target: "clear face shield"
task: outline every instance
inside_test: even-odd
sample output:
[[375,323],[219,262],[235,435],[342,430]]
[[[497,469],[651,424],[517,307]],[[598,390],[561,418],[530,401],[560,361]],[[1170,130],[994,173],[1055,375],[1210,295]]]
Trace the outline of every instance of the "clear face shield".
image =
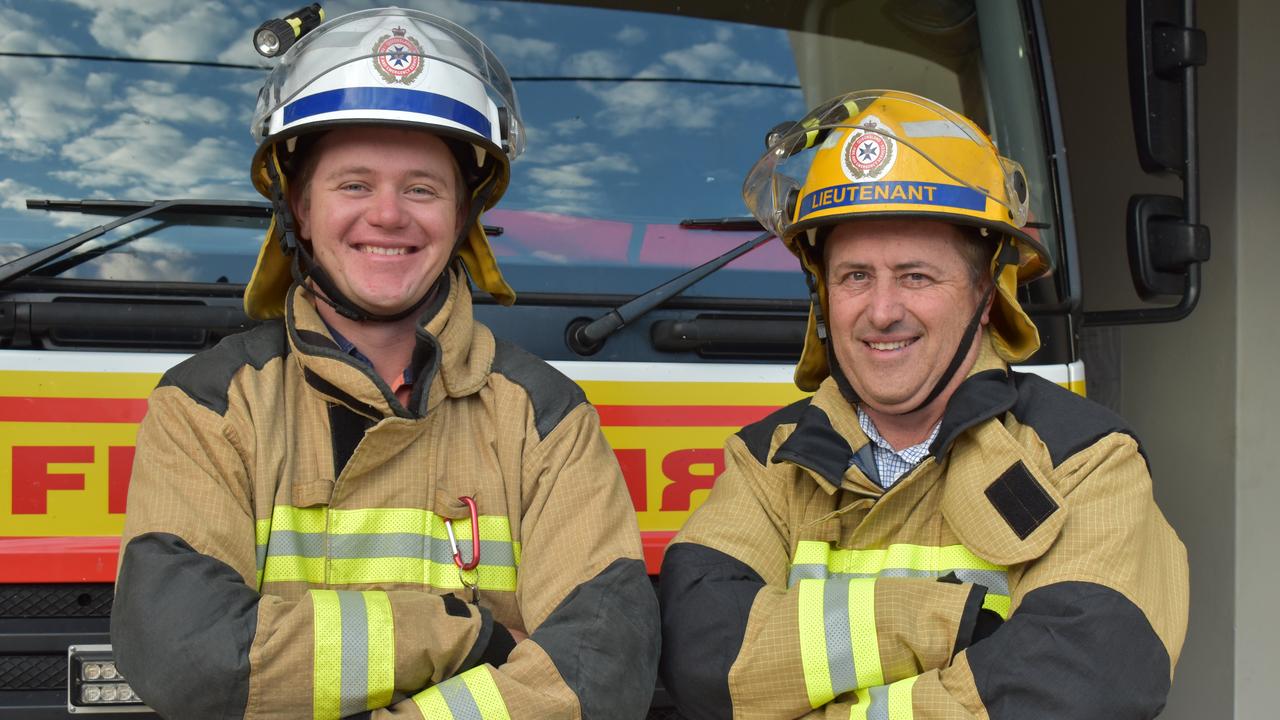
[[259,95],[250,130],[259,145],[271,137],[296,135],[304,125],[329,120],[361,120],[432,124],[438,128],[453,129],[460,138],[471,138],[512,161],[523,151],[526,142],[512,81],[494,54],[474,35],[449,20],[420,11],[395,8],[382,8],[350,13],[323,24],[291,46],[271,72]]
[[1000,156],[988,137],[967,119],[927,99],[899,91],[870,90],[851,93],[829,100],[773,139],[767,150],[750,171],[743,186],[743,198],[750,212],[768,229],[789,243],[800,230],[860,215],[914,214],[952,217],[956,222],[991,227],[1020,236],[1027,219],[1029,195],[1025,173],[1019,163]]

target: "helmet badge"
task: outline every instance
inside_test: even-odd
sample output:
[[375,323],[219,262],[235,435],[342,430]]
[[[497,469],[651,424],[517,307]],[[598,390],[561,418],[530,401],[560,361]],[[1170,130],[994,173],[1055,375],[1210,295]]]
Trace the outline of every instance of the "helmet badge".
[[405,28],[395,27],[391,34],[382,36],[373,47],[374,67],[383,80],[390,84],[410,84],[420,75],[424,66],[421,47],[416,39],[407,35]]
[[880,124],[879,120],[873,116],[868,116],[856,127],[849,132],[845,140],[841,153],[843,171],[850,180],[858,182],[878,179],[891,169],[896,158],[896,143],[891,137],[876,131]]

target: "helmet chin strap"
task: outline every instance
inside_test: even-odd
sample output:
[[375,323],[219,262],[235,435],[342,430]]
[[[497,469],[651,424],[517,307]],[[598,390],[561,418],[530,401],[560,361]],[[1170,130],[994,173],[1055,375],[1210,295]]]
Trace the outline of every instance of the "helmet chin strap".
[[[1000,275],[1006,266],[1018,261],[1017,249],[1007,237],[1002,237],[997,249],[996,264],[992,277],[992,282],[985,292],[968,324],[955,352],[947,367],[926,398],[911,409],[894,415],[905,415],[920,411],[936,400],[947,387],[968,355],[986,309],[992,298]],[[827,343],[828,365],[843,396],[852,404],[860,402],[860,399],[840,368],[830,343]],[[821,316],[821,307],[817,311]]]
[[909,414],[921,410],[937,399],[949,384],[968,355],[986,309],[992,298],[1003,269],[1010,264],[1017,262],[1018,252],[1008,237],[1001,237],[996,252],[996,263],[992,275],[992,281],[984,294],[968,324],[955,352],[949,364],[927,397],[912,409],[901,414]]

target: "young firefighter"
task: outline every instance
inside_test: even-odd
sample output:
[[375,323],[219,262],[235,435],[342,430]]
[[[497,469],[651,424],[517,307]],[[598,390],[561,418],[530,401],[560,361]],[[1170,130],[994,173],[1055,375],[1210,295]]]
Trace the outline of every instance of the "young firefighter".
[[1150,473],[1136,438],[1117,416],[1041,378],[1009,370],[1039,348],[1038,332],[1017,301],[1017,286],[1046,272],[1051,258],[1037,239],[1024,231],[1028,190],[1021,166],[1002,157],[977,125],[929,100],[902,92],[870,91],[845,95],[819,107],[772,145],[743,185],[750,211],[797,255],[814,292],[807,339],[795,376],[798,386],[817,393],[737,432],[726,444],[726,470],[666,553],[661,580],[664,651],[661,676],[687,718],[1150,719],[1163,707],[1187,626],[1188,580],[1185,550],[1153,502]]
[[636,521],[616,460],[600,432],[597,414],[573,383],[538,359],[499,339],[473,319],[468,278],[506,305],[515,300],[489,248],[479,215],[502,196],[523,141],[521,119],[507,72],[481,42],[458,25],[426,13],[391,8],[357,12],[323,24],[290,47],[260,93],[252,130],[261,142],[251,167],[255,185],[274,203],[275,215],[246,293],[246,311],[267,322],[173,368],[152,395],[138,439],[112,623],[112,641],[121,670],[148,705],[170,718],[642,718],[653,693],[658,647],[657,605],[643,565]]

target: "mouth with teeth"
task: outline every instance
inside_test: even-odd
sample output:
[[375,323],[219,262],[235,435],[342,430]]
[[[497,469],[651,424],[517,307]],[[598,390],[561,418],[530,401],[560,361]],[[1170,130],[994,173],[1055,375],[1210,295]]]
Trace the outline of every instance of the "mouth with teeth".
[[395,256],[406,255],[416,251],[414,249],[406,247],[385,247],[359,244],[353,247],[358,252],[366,254],[386,256]]
[[907,347],[915,342],[916,338],[887,342],[880,342],[864,341],[865,345],[873,350],[888,352],[900,350]]

